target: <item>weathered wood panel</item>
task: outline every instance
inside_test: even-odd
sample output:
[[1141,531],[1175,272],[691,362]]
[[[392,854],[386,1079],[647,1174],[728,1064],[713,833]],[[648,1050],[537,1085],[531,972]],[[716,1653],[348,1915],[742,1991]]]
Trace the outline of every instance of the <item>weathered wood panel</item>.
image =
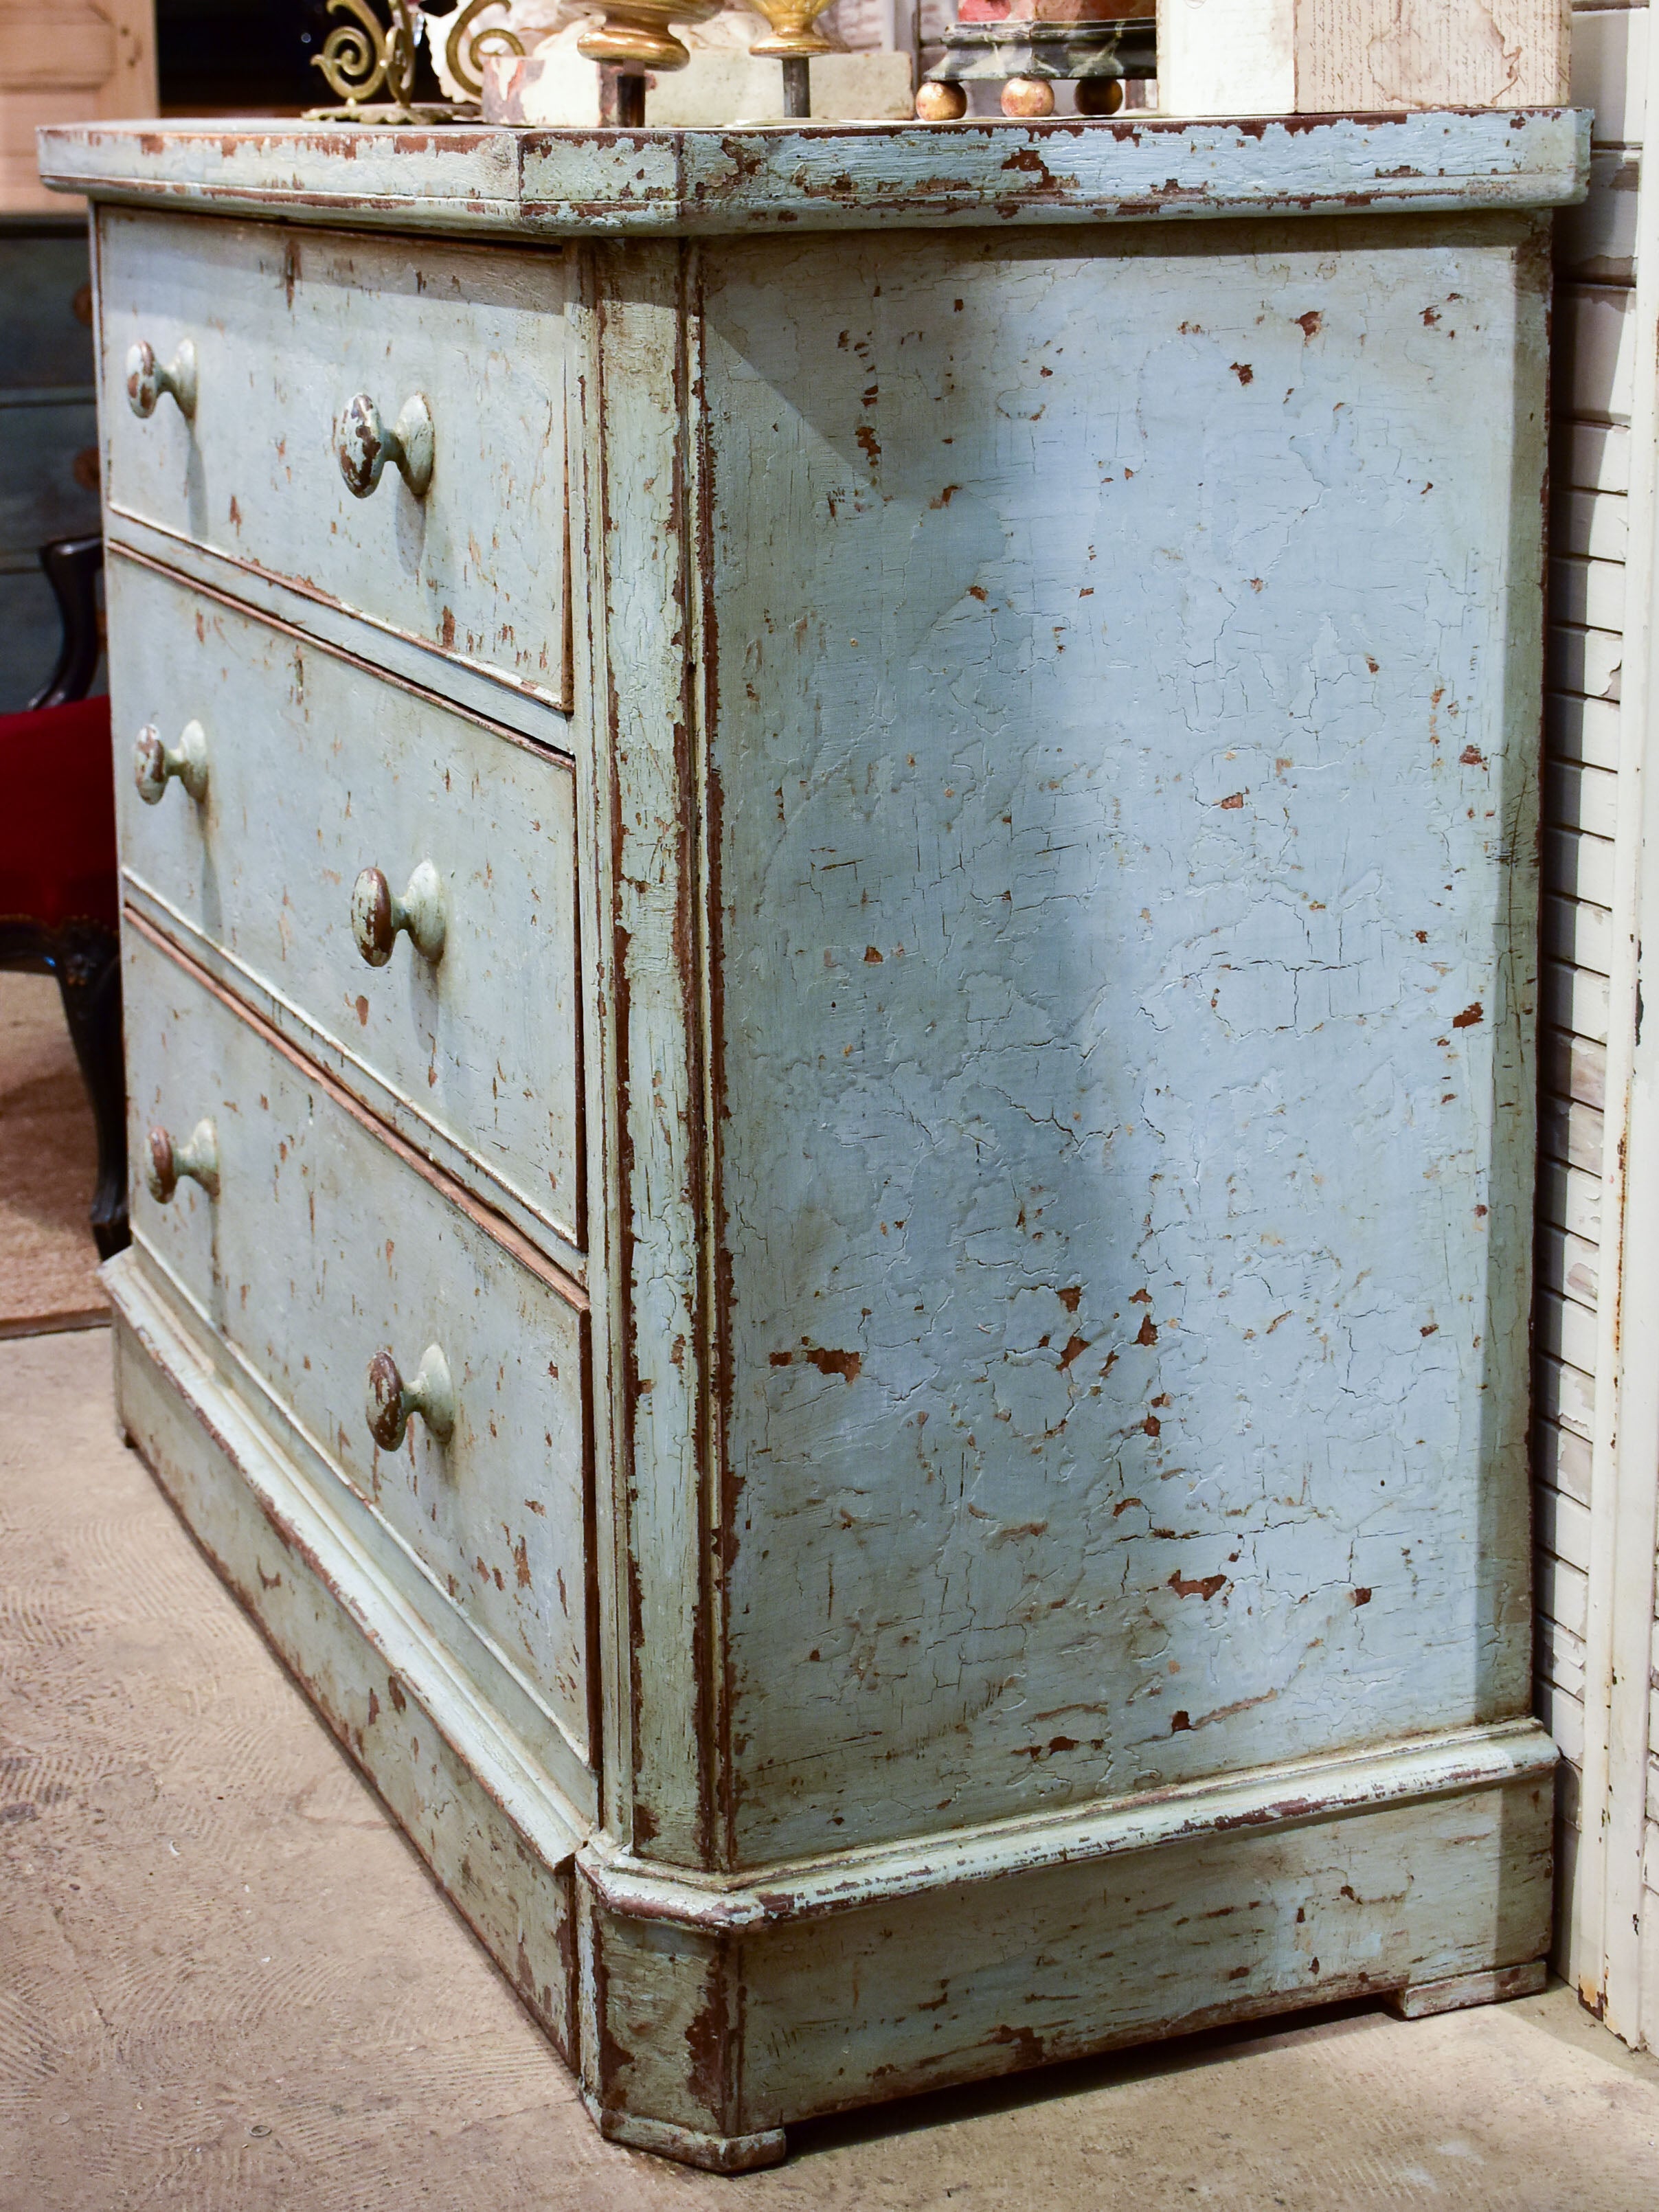
[[618,1832],[671,1862],[699,1864],[719,1854],[711,1677],[720,1640],[710,1614],[709,1292],[702,1231],[707,1188],[700,968],[704,936],[696,636],[690,538],[695,465],[685,434],[694,365],[680,247],[665,244],[622,249],[598,246],[586,258],[579,374],[582,383],[586,714],[597,997],[596,1131],[607,1211],[607,1519],[617,1548],[609,1657],[616,1676],[610,1815]]
[[[1524,1710],[1528,1664],[1525,1440],[1540,579],[1541,456],[1546,266],[1536,236],[1351,224],[1207,242],[1200,264],[1152,242],[881,240],[707,251],[707,380],[715,504],[709,589],[719,612],[723,1225],[732,1328],[731,1656],[740,1856],[866,1841],[1364,1741],[1378,1718],[1359,1686],[1387,1677],[1389,1725],[1407,1733]],[[1516,453],[1486,435],[1494,411],[1516,425]]]
[[[513,1190],[539,1223],[578,1249],[583,1243],[574,776],[568,763],[391,682],[289,628],[266,623],[151,568],[112,555],[106,576],[111,618],[124,639],[112,690],[122,850],[126,875],[291,1006],[336,1048],[345,1065],[469,1155],[486,1177]],[[422,862],[440,875],[447,922],[441,958],[427,959],[404,937],[383,968],[368,966],[352,938],[351,892],[360,869],[378,865],[397,894]],[[204,730],[209,777],[202,799],[170,786],[159,805],[144,804],[134,785],[131,749],[139,729],[153,724],[169,746],[192,719]]]
[[1404,9],[1398,0],[1159,0],[1158,17],[1158,103],[1164,112],[1175,116],[1340,112],[1443,107],[1551,105],[1565,99],[1569,84],[1566,0],[1440,0],[1433,6]]
[[[323,1700],[403,1637],[424,1716],[347,1713],[446,1880],[493,1887],[485,1938],[505,1963],[540,1910],[525,1981],[544,2013],[576,1851],[580,2066],[606,2132],[720,2166],[775,2158],[796,2113],[1330,1995],[1416,1989],[1415,2007],[1492,1996],[1544,1944],[1551,1745],[1525,1712],[1530,1606],[1523,1439],[1534,1090],[1544,319],[1541,206],[1577,189],[1581,131],[1560,116],[1433,116],[1309,125],[678,134],[83,134],[76,152],[137,200],[337,222],[584,236],[557,313],[577,589],[570,642],[595,1326],[582,1342],[580,1288],[427,1158],[447,1146],[276,1020],[270,985],[149,890],[130,902],[139,1106],[221,1122],[221,1196],[140,1203],[125,1310],[208,1444],[146,1413],[190,1514],[218,1526],[234,1474],[268,1523],[279,1495],[335,1616],[289,1634],[328,1647]],[[313,661],[387,655],[476,711],[489,666],[302,568],[303,496],[225,533],[160,512],[158,448],[118,445],[110,479],[131,550],[234,597]],[[460,1386],[457,1441],[377,1464],[357,1430],[368,1352],[388,1341],[406,1369],[441,1342]],[[121,234],[227,276],[221,362],[282,331],[288,300],[234,287],[292,231],[151,215]],[[350,238],[301,255],[386,289],[379,362],[401,354],[424,251]],[[1583,1154],[1597,1110],[1569,1052],[1551,1218],[1593,1249]],[[1565,1440],[1589,1428],[1581,1299],[1562,1296],[1540,1399]],[[1569,869],[1556,886],[1551,1006],[1572,1002],[1595,898]],[[1583,1488],[1563,1443],[1547,1555],[1570,1615]],[[483,545],[538,427],[514,422],[467,521]],[[1583,1640],[1564,1617],[1539,1656],[1550,1696],[1583,1679]],[[1587,301],[1582,349],[1619,384],[1630,332]],[[1600,591],[1609,518],[1589,507],[1565,570]],[[246,407],[255,442],[280,435],[286,404],[261,356]],[[548,1564],[580,1585],[582,1639],[549,1619]],[[1594,814],[1600,738],[1554,769]],[[352,787],[353,821],[379,841],[401,803]],[[512,526],[563,544],[564,486]],[[599,1443],[592,1537],[579,1473],[589,1423]],[[511,1828],[551,1882],[493,1857]],[[475,1774],[431,1754],[425,1716]],[[551,706],[517,691],[520,734]]]
[[[152,1126],[182,1141],[203,1116],[215,1123],[220,1159],[217,1197],[184,1180],[169,1203],[159,1205],[142,1183],[133,1193],[133,1230],[210,1326],[239,1350],[286,1405],[317,1449],[428,1571],[423,1618],[466,1665],[467,1626],[534,1691],[580,1760],[591,1761],[585,1414],[586,1318],[526,1249],[511,1249],[380,1139],[318,1076],[133,927],[125,955],[131,1157],[143,1164]],[[445,1448],[414,1418],[400,1450],[377,1449],[365,1421],[368,1363],[386,1346],[410,1380],[429,1344],[442,1350],[455,1384],[455,1435]]]
[[[542,247],[515,256],[434,242],[416,252],[372,238],[111,212],[100,216],[100,375],[110,507],[343,604],[434,650],[491,670],[556,704],[567,702],[563,310],[568,278],[565,256]],[[356,393],[368,394],[390,427],[410,394],[424,393],[434,422],[434,459],[431,489],[417,499],[392,466],[365,500],[347,491],[336,452],[337,422]],[[186,339],[197,349],[199,391],[192,422],[165,395],[148,420],[133,416],[124,388],[128,348],[143,340],[164,365]]]
[[576,2063],[572,1861],[587,1808],[562,1802],[465,1681],[356,1557],[350,1543],[222,1386],[131,1254],[113,1262],[107,1278],[115,1307],[116,1401],[121,1424],[224,1579],[247,1607],[349,1753],[362,1767],[463,1917],[495,1956],[567,2063]]
[[1315,214],[1414,207],[1455,213],[1574,203],[1583,197],[1588,129],[1570,112],[1498,111],[1194,123],[1139,115],[1116,121],[845,126],[618,133],[513,129],[367,135],[360,129],[269,122],[152,131],[89,126],[41,133],[41,171],[52,185],[111,200],[287,217],[295,222],[591,238],[606,234],[708,235],[775,229],[965,226],[1150,222],[1164,225],[1215,216]]
[[723,1926],[717,1899],[695,1920],[673,1909],[616,1911],[609,1869],[586,1850],[576,1861],[585,2003],[594,2020],[584,2040],[585,2089],[611,2133],[711,2164],[736,2144],[744,2163],[781,2154],[767,2133],[796,2118],[1336,1996],[1386,1994],[1534,1961],[1547,1938],[1551,1877],[1549,1750],[1528,1727],[1510,1783],[1319,1816],[1321,1777],[1306,1777],[1310,1811],[1281,1824],[1222,1823],[1110,1851],[1103,1834],[1088,1858],[912,1886],[849,1910],[751,1892]]

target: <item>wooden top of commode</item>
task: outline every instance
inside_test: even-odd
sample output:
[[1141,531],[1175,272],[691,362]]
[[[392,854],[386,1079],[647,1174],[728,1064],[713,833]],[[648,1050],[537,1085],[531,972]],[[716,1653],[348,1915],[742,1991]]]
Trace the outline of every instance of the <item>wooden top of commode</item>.
[[407,129],[272,119],[55,125],[39,132],[41,176],[52,188],[106,201],[306,222],[538,237],[740,234],[795,230],[1188,222],[1198,219],[1543,209],[1582,199],[1588,173],[1589,117],[1574,110],[1530,108],[1180,122],[1142,115],[1024,123],[975,119],[951,124],[805,125],[638,131],[459,125]]

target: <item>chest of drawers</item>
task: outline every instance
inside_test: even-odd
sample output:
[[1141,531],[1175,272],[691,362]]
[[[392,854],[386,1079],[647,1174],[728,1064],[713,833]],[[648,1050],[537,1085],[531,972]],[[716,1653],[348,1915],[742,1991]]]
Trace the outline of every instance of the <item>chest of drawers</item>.
[[90,128],[45,134],[44,171],[94,200],[112,689],[121,759],[135,1243],[110,1269],[126,1431],[572,2066],[608,2136],[726,2170],[781,2158],[793,2119],[1179,2029],[1368,1992],[1418,2011],[1535,1987],[1548,1942],[1553,1748],[1529,1714],[1527,1346],[1547,237],[1542,212],[1583,189],[1577,119],[1548,112],[1222,125],[611,133]]

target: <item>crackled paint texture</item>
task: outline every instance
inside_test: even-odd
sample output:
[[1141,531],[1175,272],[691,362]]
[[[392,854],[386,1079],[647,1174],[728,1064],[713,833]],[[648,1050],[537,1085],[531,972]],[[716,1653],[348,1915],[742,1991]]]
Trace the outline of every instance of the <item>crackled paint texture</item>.
[[[564,254],[545,248],[509,257],[434,240],[419,247],[355,234],[307,236],[278,227],[110,211],[100,227],[101,411],[111,501],[117,511],[362,613],[398,634],[507,676],[539,697],[566,704],[564,498]],[[337,457],[337,422],[350,398],[366,393],[389,424],[416,392],[425,395],[434,421],[434,473],[419,500],[392,469],[367,499],[347,490]],[[122,386],[127,348],[143,339],[166,362],[186,337],[198,353],[198,397],[190,422],[167,399],[144,421],[131,413]]]
[[[131,1142],[137,1158],[147,1128],[189,1129],[204,1114],[216,1124],[221,1190],[211,1204],[193,1184],[160,1206],[141,1185],[133,1193],[135,1242],[259,1379],[242,1385],[260,1420],[277,1419],[264,1390],[292,1413],[326,1471],[319,1488],[337,1513],[349,1510],[332,1487],[341,1482],[369,1509],[355,1518],[378,1586],[395,1588],[465,1669],[483,1677],[557,1781],[568,1783],[589,1756],[589,1645],[585,1578],[584,1320],[526,1249],[514,1255],[489,1229],[388,1147],[340,1096],[134,927],[126,945],[127,1003],[147,1015],[128,1040]],[[454,1437],[441,1449],[416,1418],[397,1452],[375,1448],[364,1413],[369,1360],[388,1346],[408,1377],[432,1342],[445,1351],[458,1400]]]
[[729,1611],[736,1844],[741,1860],[881,1839],[1525,1711],[1528,1665],[1524,1425],[1546,246],[1525,218],[1462,228],[1358,219],[1199,239],[872,237],[708,249],[703,273],[719,708],[722,1234],[730,1262],[730,1460],[738,1498]]
[[[285,1011],[306,1049],[331,1048],[352,1086],[396,1102],[425,1144],[447,1139],[494,1203],[504,1188],[567,1247],[581,1242],[574,776],[566,763],[398,684],[374,682],[349,659],[116,554],[107,568],[112,622],[121,641],[112,685],[122,854],[127,877],[198,956],[214,947],[230,957],[238,988],[263,987]],[[385,967],[368,967],[352,939],[350,900],[358,870],[378,865],[399,892],[421,862],[438,871],[447,921],[441,958],[428,961],[401,937]],[[132,782],[131,742],[146,723],[174,736],[187,712],[204,727],[209,781],[199,803],[171,788],[160,805],[143,805]]]

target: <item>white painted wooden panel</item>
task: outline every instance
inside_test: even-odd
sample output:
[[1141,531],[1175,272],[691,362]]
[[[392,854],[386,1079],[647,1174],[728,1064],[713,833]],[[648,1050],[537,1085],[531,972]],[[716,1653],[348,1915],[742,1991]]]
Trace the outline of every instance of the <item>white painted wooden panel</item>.
[[1604,1045],[1608,1036],[1607,979],[1560,961],[1545,960],[1540,968],[1539,1008],[1540,1020]]
[[1565,1297],[1594,1310],[1598,1291],[1599,1247],[1588,1240],[1573,1237],[1568,1232],[1546,1226],[1541,1229],[1539,1252],[1541,1279],[1561,1282]]
[[[113,507],[343,604],[434,649],[491,670],[556,703],[567,703],[564,390],[567,257],[556,247],[506,252],[167,216],[106,211],[100,219],[101,385],[107,495]],[[417,499],[392,466],[366,500],[347,491],[337,457],[337,420],[357,393],[372,398],[389,428],[410,394],[424,394],[433,414],[435,455],[431,488]],[[148,421],[132,415],[123,387],[127,349],[143,339],[165,363],[185,338],[198,351],[199,394],[192,422],[165,396]]]
[[1536,1438],[1537,1469],[1540,1481],[1572,1498],[1588,1510],[1590,1494],[1590,1448],[1585,1438],[1557,1424],[1540,1421]]
[[[582,1244],[574,779],[568,762],[370,672],[293,631],[257,620],[160,572],[112,554],[106,566],[111,617],[122,641],[112,671],[121,847],[127,873],[282,998],[428,1123],[453,1139],[562,1239]],[[429,962],[403,935],[380,969],[366,965],[353,940],[350,898],[359,870],[378,866],[398,894],[422,862],[438,871],[447,921],[441,958]],[[190,720],[203,726],[209,759],[207,796],[199,805],[176,784],[153,806],[135,790],[131,755],[136,732],[152,722],[172,744]]]
[[1600,1172],[1603,1137],[1602,1115],[1576,1102],[1545,1097],[1540,1105],[1539,1127],[1540,1150],[1546,1158],[1559,1160],[1592,1174]]
[[[221,1191],[215,1200],[189,1181],[163,1206],[139,1182],[133,1194],[134,1235],[277,1394],[320,1453],[429,1571],[428,1624],[465,1660],[463,1621],[536,1693],[579,1757],[589,1756],[584,1316],[528,1249],[493,1236],[307,1067],[131,927],[125,963],[132,1158],[143,1164],[152,1126],[184,1139],[204,1116],[216,1127]],[[379,1450],[366,1427],[367,1369],[378,1350],[390,1347],[407,1380],[434,1342],[448,1361],[458,1402],[454,1440],[441,1449],[416,1419],[399,1452]]]
[[1626,427],[1566,422],[1553,438],[1553,465],[1559,479],[1575,486],[1622,494],[1628,493],[1630,466],[1630,432]]
[[[1552,686],[1563,692],[1616,704],[1620,696],[1624,653],[1623,637],[1619,632],[1591,629],[1577,629],[1558,624],[1550,632],[1547,676]],[[1609,761],[1583,750],[1571,757],[1589,759],[1596,765],[1617,765],[1616,750]],[[1599,740],[1600,731],[1591,732],[1591,742]],[[1577,718],[1581,732],[1584,717]]]
[[1596,627],[1614,631],[1623,630],[1625,581],[1623,565],[1563,556],[1550,562],[1551,610],[1554,620]]
[[1546,804],[1550,822],[1567,829],[1584,830],[1610,841],[1616,836],[1618,817],[1618,781],[1615,772],[1558,760],[1550,763],[1545,775]]
[[1584,1715],[1583,1700],[1542,1680],[1539,1681],[1536,1707],[1539,1717],[1550,1732],[1564,1757],[1574,1768],[1582,1768],[1584,1753]]
[[[1618,767],[1620,721],[1617,701],[1554,692],[1546,698],[1546,736],[1549,750],[1557,758],[1614,774]],[[1551,632],[1553,656],[1567,648],[1565,641],[1608,640],[1593,649],[1605,669],[1617,653],[1622,674],[1623,637],[1618,631],[1570,630],[1557,625]],[[1581,642],[1575,648],[1581,657],[1575,672],[1586,673],[1583,662],[1593,648]]]
[[1557,496],[1553,510],[1554,527],[1551,542],[1556,550],[1565,554],[1623,562],[1627,544],[1626,502],[1622,495],[1571,489]]
[[1589,1516],[1583,1504],[1542,1485],[1539,1493],[1537,1536],[1540,1546],[1584,1575],[1589,1574],[1590,1561]]
[[1634,282],[1640,175],[1638,159],[1631,151],[1602,151],[1592,155],[1587,197],[1578,206],[1559,210],[1555,232],[1556,265],[1560,276],[1585,283],[1629,285]]
[[1571,284],[1557,289],[1555,310],[1557,388],[1570,395],[1570,411],[1576,418],[1629,423],[1635,364],[1635,332],[1628,288],[1620,286]]
[[1547,1030],[1540,1038],[1540,1059],[1544,1090],[1559,1097],[1578,1100],[1600,1110],[1605,1106],[1606,1047],[1559,1030]]
[[1644,137],[1649,12],[1645,6],[1603,9],[1577,7],[1571,17],[1570,104],[1594,109],[1593,143],[1599,145],[1639,146]]
[[1541,1351],[1588,1371],[1594,1371],[1595,1362],[1595,1316],[1593,1309],[1540,1286],[1535,1312],[1535,1343]]
[[1610,972],[1613,931],[1611,913],[1607,908],[1584,902],[1552,896],[1546,902],[1542,917],[1542,946],[1547,957],[1565,961],[1606,977]]
[[1572,1169],[1565,1163],[1543,1159],[1540,1167],[1540,1218],[1547,1223],[1556,1224],[1595,1245],[1600,1241],[1601,1175]]
[[1538,1675],[1558,1690],[1583,1702],[1584,1677],[1584,1640],[1561,1624],[1541,1616],[1535,1656]]
[[1551,890],[1609,907],[1613,894],[1612,842],[1551,826],[1546,830],[1544,842],[1544,880]]

